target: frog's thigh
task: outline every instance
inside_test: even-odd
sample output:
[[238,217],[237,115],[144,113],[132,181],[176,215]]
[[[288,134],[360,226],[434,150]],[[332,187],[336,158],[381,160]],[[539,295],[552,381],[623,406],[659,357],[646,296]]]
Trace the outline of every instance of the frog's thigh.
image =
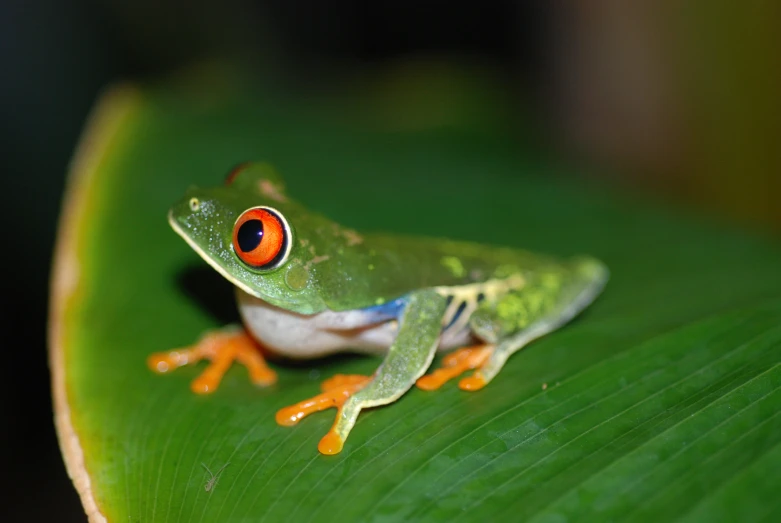
[[363,388],[350,397],[339,410],[334,424],[330,432],[321,440],[320,451],[326,453],[335,453],[340,451],[360,412],[364,408],[384,405],[395,401],[414,385],[417,379],[423,375],[432,362],[438,344],[442,318],[446,305],[445,299],[432,291],[425,291],[411,295],[403,313],[396,339],[389,349],[385,359],[376,372],[373,379]]
[[497,344],[483,366],[470,377],[462,380],[461,389],[478,390],[493,379],[498,373],[511,355],[524,347],[532,341],[557,329],[569,321],[592,302],[603,287],[606,280],[606,274],[595,272],[590,265],[583,267],[582,271],[575,270],[569,278],[552,285],[547,281],[536,282],[525,289],[510,293],[492,307],[484,307],[475,312],[471,321],[472,326],[478,334]]

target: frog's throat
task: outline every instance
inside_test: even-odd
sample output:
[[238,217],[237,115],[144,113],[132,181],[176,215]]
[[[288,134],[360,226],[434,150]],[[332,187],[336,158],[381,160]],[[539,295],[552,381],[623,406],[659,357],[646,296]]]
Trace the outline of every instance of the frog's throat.
[[265,301],[267,298],[259,294],[249,286],[234,277],[223,267],[216,262],[198,245],[191,238],[180,225],[175,218],[171,209],[168,214],[168,220],[170,225],[177,234],[183,238],[192,249],[214,269],[231,283],[246,293]]

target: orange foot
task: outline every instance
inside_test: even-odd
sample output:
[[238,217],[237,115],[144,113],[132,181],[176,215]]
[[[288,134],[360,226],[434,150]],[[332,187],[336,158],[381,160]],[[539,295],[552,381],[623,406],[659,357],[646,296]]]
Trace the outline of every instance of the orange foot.
[[[337,420],[339,418],[343,404],[355,393],[363,388],[372,378],[368,376],[356,375],[344,375],[338,374],[320,384],[322,393],[313,397],[279,410],[276,415],[276,420],[279,425],[292,426],[308,415],[333,407],[338,407]],[[333,428],[322,438],[318,445],[318,450],[323,454],[331,455],[338,453],[342,450],[343,442],[341,437],[336,433]]]
[[[485,363],[494,349],[493,345],[484,344],[459,349],[444,358],[442,367],[429,374],[418,379],[416,383],[418,388],[429,391],[438,389],[448,381],[460,375],[468,370],[479,368]],[[460,379],[459,388],[466,391],[475,391],[484,387],[487,383],[478,370],[471,376]]]
[[246,332],[231,329],[206,333],[195,345],[170,351],[151,354],[147,359],[147,363],[151,370],[161,374],[185,365],[208,359],[211,363],[202,374],[191,383],[191,390],[198,394],[212,393],[217,389],[224,375],[235,360],[247,367],[253,384],[265,386],[275,383],[277,379],[276,373],[268,367],[260,352],[256,343]]

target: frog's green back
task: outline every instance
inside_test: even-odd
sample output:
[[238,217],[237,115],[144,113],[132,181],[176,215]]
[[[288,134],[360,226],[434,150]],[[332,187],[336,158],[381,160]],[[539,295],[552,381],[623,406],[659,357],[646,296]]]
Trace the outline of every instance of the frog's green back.
[[[329,306],[335,310],[354,308],[360,305],[365,306],[373,301],[386,301],[420,288],[461,285],[481,282],[497,278],[507,278],[515,274],[529,274],[545,268],[552,268],[559,265],[553,259],[520,250],[437,238],[391,235],[373,233],[362,236],[363,242],[359,245],[353,245],[347,256],[347,249],[335,242],[331,245],[323,244],[322,248],[330,251],[337,262],[328,267],[318,278],[326,293]],[[360,304],[355,299],[360,296]]]

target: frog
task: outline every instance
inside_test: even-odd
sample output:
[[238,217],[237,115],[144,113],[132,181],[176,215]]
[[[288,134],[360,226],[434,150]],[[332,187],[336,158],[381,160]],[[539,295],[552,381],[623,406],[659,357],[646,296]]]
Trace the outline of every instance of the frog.
[[[571,321],[601,294],[610,276],[606,264],[591,255],[553,256],[512,247],[437,237],[361,231],[341,224],[289,197],[283,178],[270,163],[250,161],[232,168],[222,183],[206,188],[190,187],[168,212],[168,223],[203,260],[233,285],[241,322],[205,332],[194,344],[148,355],[147,367],[160,374],[207,359],[208,365],[190,384],[194,394],[211,394],[217,390],[227,370],[235,363],[246,366],[251,383],[266,388],[278,380],[267,359],[313,360],[337,353],[376,354],[383,359],[371,376],[337,374],[323,381],[320,394],[276,411],[276,423],[292,427],[311,414],[333,407],[338,408],[334,423],[318,444],[319,453],[330,456],[341,452],[362,410],[394,403],[414,387],[431,393],[458,377],[458,388],[474,394],[495,379],[512,354]],[[440,367],[431,370],[436,354],[442,354]]]

